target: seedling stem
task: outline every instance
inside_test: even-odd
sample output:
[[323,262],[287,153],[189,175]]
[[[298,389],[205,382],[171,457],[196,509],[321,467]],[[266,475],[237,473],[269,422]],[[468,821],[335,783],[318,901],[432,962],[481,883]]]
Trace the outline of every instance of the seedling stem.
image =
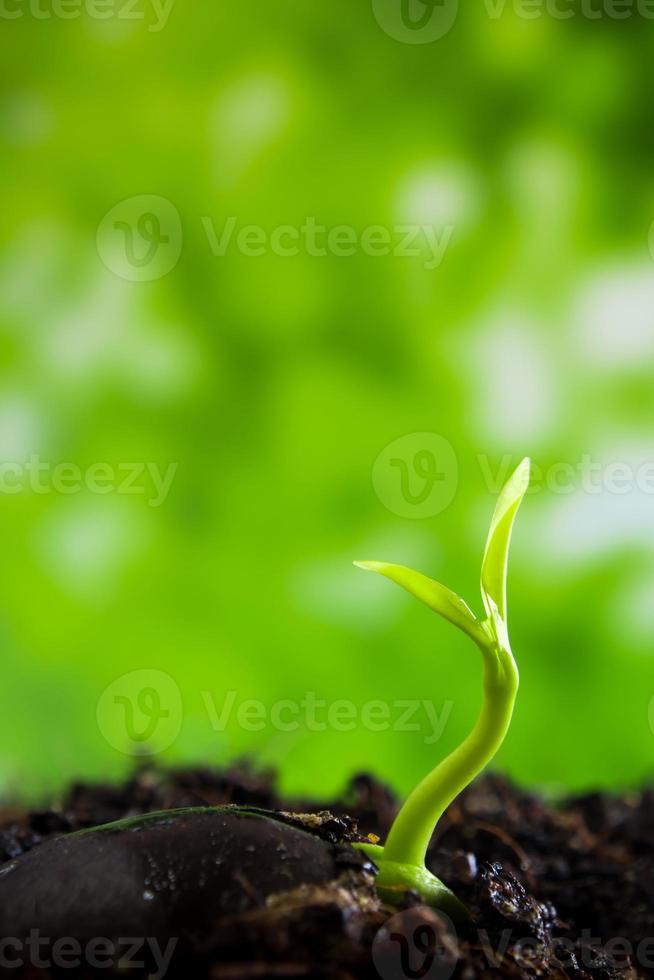
[[397,583],[469,636],[480,650],[484,664],[483,701],[477,722],[465,741],[435,767],[411,793],[401,808],[391,828],[384,846],[369,844],[358,844],[379,866],[377,885],[383,896],[392,899],[408,889],[419,892],[427,902],[456,914],[462,910],[458,899],[425,867],[426,852],[435,827],[448,806],[490,761],[501,745],[509,728],[519,684],[519,673],[509,644],[506,604],[506,583],[509,546],[514,520],[529,483],[529,459],[524,459],[501,491],[493,517],[482,562],[481,591],[486,617],[478,620],[463,599],[441,584],[403,566],[375,561],[355,562],[359,567],[376,572]]

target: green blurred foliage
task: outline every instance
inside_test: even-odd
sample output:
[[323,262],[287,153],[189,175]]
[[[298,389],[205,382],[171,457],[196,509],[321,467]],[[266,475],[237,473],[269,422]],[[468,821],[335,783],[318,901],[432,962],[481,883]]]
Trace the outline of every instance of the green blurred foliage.
[[[434,43],[408,46],[383,33],[368,3],[226,5],[176,0],[164,29],[151,31],[152,20],[19,17],[2,21],[0,317],[3,381],[0,391],[0,460],[61,462],[178,464],[170,493],[158,508],[142,493],[3,492],[0,499],[2,696],[0,766],[3,792],[41,793],[73,777],[115,777],[132,764],[97,728],[96,705],[107,685],[125,672],[152,667],[170,674],[182,693],[182,728],[163,760],[220,763],[248,752],[259,764],[278,764],[287,790],[329,794],[365,768],[404,791],[469,730],[480,700],[480,666],[464,639],[392,587],[352,568],[351,558],[383,559],[413,565],[456,589],[479,611],[477,578],[494,493],[487,475],[528,453],[543,469],[584,458],[636,465],[653,458],[654,265],[647,245],[654,204],[650,111],[654,34],[643,20],[521,18],[510,7],[493,19],[483,4],[461,9],[450,33]],[[650,490],[556,492],[549,480],[529,496],[518,519],[510,575],[511,634],[522,677],[517,714],[497,764],[525,784],[559,789],[635,784],[652,771],[654,499]],[[228,217],[268,230],[313,218],[326,227],[423,223],[453,230],[442,263],[431,271],[416,257],[279,255],[211,254],[203,218],[221,229]],[[206,713],[207,691],[219,705],[229,691],[270,705],[311,692],[330,702],[427,698],[452,707],[442,739],[430,746],[419,731],[245,730],[233,720],[215,732]],[[137,195],[160,195],[180,212],[184,243],[175,269],[155,281],[129,282],[105,266],[96,249],[97,226],[114,204]],[[413,432],[439,432],[455,449],[459,483],[449,507],[419,520],[385,507],[372,485],[373,462],[391,441]]]

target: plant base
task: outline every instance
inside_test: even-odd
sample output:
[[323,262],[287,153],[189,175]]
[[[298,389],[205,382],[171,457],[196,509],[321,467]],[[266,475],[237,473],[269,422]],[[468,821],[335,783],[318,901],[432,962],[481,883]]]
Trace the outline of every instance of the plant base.
[[401,904],[403,895],[409,891],[418,893],[427,904],[445,913],[458,925],[470,919],[465,907],[447,886],[425,867],[386,860],[384,856],[384,848],[380,845],[362,843],[352,845],[366,854],[380,868],[376,881],[377,891],[385,902],[396,905]]

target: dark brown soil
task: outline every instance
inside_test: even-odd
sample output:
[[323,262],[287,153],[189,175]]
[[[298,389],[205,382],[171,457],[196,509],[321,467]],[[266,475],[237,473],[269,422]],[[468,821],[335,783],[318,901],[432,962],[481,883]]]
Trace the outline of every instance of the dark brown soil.
[[[409,896],[402,910],[385,907],[377,898],[373,878],[361,862],[341,868],[335,881],[302,885],[268,897],[246,880],[239,883],[249,896],[246,906],[182,936],[165,975],[193,978],[381,978],[385,980],[539,977],[611,980],[654,976],[654,791],[618,797],[594,794],[554,807],[496,777],[484,777],[460,797],[442,820],[430,849],[428,865],[470,908],[470,926],[456,928],[443,916],[422,906],[417,896]],[[367,775],[355,778],[340,802],[283,800],[275,793],[273,776],[238,767],[227,771],[199,770],[164,773],[144,769],[122,787],[75,785],[59,804],[43,812],[0,807],[0,862],[10,862],[53,838],[127,817],[174,808],[228,804],[316,814],[328,809],[317,819],[298,824],[335,847],[358,833],[385,836],[397,805],[390,791]],[[37,952],[9,945],[0,936],[0,968],[16,961],[23,965],[7,976],[111,976],[112,968],[89,970],[84,947],[78,969],[74,947],[55,957],[46,943]],[[121,956],[120,976],[137,978],[141,960],[159,978],[165,971],[142,940],[140,949],[119,946],[115,935],[112,964]],[[70,922],[70,936],[75,936],[76,923]],[[58,961],[59,967],[38,965]]]

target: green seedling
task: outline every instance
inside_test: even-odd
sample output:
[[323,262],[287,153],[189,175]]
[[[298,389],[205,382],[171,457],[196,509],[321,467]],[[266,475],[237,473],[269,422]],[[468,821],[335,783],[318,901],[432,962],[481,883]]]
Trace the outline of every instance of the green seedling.
[[519,683],[518,669],[510,647],[507,627],[506,584],[509,546],[514,520],[529,483],[529,459],[524,459],[501,491],[491,523],[481,567],[481,593],[486,617],[478,619],[463,599],[445,586],[404,566],[375,561],[355,562],[361,568],[379,573],[399,585],[466,634],[481,651],[484,667],[483,704],[475,727],[462,744],[436,766],[411,793],[400,810],[383,845],[365,843],[358,845],[379,867],[377,883],[381,896],[395,903],[403,890],[417,891],[426,902],[456,915],[462,913],[462,906],[448,888],[426,868],[425,857],[433,831],[445,810],[456,797],[492,759],[502,743],[510,725]]

